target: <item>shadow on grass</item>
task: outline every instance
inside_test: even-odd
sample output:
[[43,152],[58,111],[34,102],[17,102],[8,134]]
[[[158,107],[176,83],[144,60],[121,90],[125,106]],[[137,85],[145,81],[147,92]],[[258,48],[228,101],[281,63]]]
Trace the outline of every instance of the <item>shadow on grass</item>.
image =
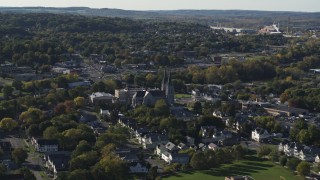
[[245,162],[243,163],[251,166],[257,166],[266,168],[270,168],[274,166],[273,165],[260,163],[256,162]]

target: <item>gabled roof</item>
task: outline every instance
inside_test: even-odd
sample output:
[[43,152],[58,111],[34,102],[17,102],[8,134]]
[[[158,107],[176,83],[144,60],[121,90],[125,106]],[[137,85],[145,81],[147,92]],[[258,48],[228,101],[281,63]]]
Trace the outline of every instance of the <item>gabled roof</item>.
[[49,154],[48,156],[48,160],[49,158],[50,160],[54,165],[57,171],[58,170],[64,170],[68,169],[69,162],[71,158],[70,155],[64,154]]
[[169,142],[166,144],[166,148],[171,151],[172,150],[177,147],[174,145],[176,144],[171,143],[173,142]]
[[154,90],[150,91],[146,91],[149,93],[154,97],[165,97],[165,93],[163,91],[157,90]]
[[58,141],[57,140],[47,139],[38,139],[37,142],[40,146],[49,145],[58,145]]
[[144,98],[143,97],[145,96],[146,92],[147,91],[138,91],[133,95],[136,97]]
[[146,134],[145,137],[147,138],[151,138],[151,141],[155,142],[162,141],[167,141],[168,139],[169,138],[165,135],[157,133],[148,133],[150,134]]

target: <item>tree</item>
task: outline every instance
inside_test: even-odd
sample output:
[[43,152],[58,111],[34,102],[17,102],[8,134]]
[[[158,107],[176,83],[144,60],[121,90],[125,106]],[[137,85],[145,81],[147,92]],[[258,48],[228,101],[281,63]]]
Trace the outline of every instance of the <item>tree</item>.
[[15,163],[20,164],[24,162],[27,158],[28,156],[27,152],[24,149],[20,148],[16,148],[18,149],[14,149],[12,152],[12,157]]
[[279,162],[281,166],[285,166],[287,162],[287,157],[285,156],[281,156]]
[[85,105],[85,98],[83,97],[79,97],[79,96],[75,98],[74,101],[74,102],[76,106],[81,108],[82,107]]
[[152,180],[156,179],[157,175],[157,171],[158,167],[156,166],[154,166],[150,168],[148,174],[147,178],[148,180]]
[[24,175],[23,176],[25,180],[36,180],[36,178],[32,172],[27,168],[25,167],[21,167],[23,168],[19,169],[20,173]]
[[304,129],[300,130],[300,131],[297,136],[298,141],[303,144],[310,144],[310,140],[311,141],[309,133],[307,129]]
[[190,163],[191,167],[197,170],[203,170],[207,168],[206,158],[203,152],[197,152],[199,153],[195,153],[192,157],[190,161]]
[[12,86],[5,85],[7,86],[4,86],[2,90],[3,94],[4,97],[7,98],[11,96],[14,89],[13,90]]
[[276,162],[280,161],[279,160],[279,153],[277,149],[273,149],[270,153],[269,155],[269,159],[271,159],[271,161]]
[[289,158],[291,159],[287,160],[286,166],[292,170],[296,170],[297,165],[300,163],[300,160],[296,158]]
[[91,179],[91,175],[89,171],[85,169],[77,169],[69,173],[68,178],[68,179],[73,180],[73,179],[82,180],[86,180]]
[[17,90],[22,90],[23,84],[20,80],[14,80],[12,83],[12,87],[13,87]]
[[262,157],[266,156],[270,154],[272,150],[269,146],[263,145],[261,146],[260,146],[257,152],[258,157]]
[[196,115],[197,114],[201,115],[202,113],[202,106],[201,102],[198,101],[194,103],[193,106],[193,111]]
[[296,169],[301,176],[306,176],[310,174],[310,164],[308,162],[304,161],[300,162],[297,166]]
[[0,178],[5,174],[6,170],[6,166],[4,164],[0,164]]
[[0,128],[1,128],[7,131],[11,131],[17,127],[18,127],[18,123],[14,120],[11,118],[3,118],[0,123]]
[[47,128],[46,128],[43,133],[43,137],[46,139],[58,139],[60,135],[60,134],[57,129],[56,127],[52,126]]
[[33,124],[37,124],[41,122],[43,120],[44,116],[43,112],[39,109],[35,108],[30,108],[26,111],[21,113],[19,117],[19,120],[23,121],[24,124],[29,125]]
[[156,112],[159,116],[167,116],[165,117],[169,116],[170,112],[170,108],[169,107],[165,101],[166,100],[161,99],[157,101],[154,108]]

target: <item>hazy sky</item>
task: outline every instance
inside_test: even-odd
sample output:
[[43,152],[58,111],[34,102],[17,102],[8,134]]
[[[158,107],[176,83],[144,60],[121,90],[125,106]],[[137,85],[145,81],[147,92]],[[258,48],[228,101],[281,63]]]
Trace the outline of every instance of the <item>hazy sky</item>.
[[286,11],[301,11],[316,12],[320,12],[320,0],[0,0],[0,6],[16,6],[20,7],[25,6],[36,6],[59,7],[64,7],[79,6],[97,8],[115,8],[131,10],[156,10],[189,9],[234,9],[257,10],[263,10]]

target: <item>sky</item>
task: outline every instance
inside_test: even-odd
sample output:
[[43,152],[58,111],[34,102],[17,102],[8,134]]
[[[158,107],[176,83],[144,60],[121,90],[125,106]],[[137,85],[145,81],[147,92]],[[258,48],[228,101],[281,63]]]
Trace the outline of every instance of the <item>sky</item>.
[[0,0],[0,6],[5,7],[16,7],[33,6],[56,7],[79,7],[104,8],[113,8],[129,10],[166,10],[189,9],[203,9],[226,10],[234,9],[249,10],[256,10],[279,11],[293,11],[316,12],[320,12],[320,0]]

